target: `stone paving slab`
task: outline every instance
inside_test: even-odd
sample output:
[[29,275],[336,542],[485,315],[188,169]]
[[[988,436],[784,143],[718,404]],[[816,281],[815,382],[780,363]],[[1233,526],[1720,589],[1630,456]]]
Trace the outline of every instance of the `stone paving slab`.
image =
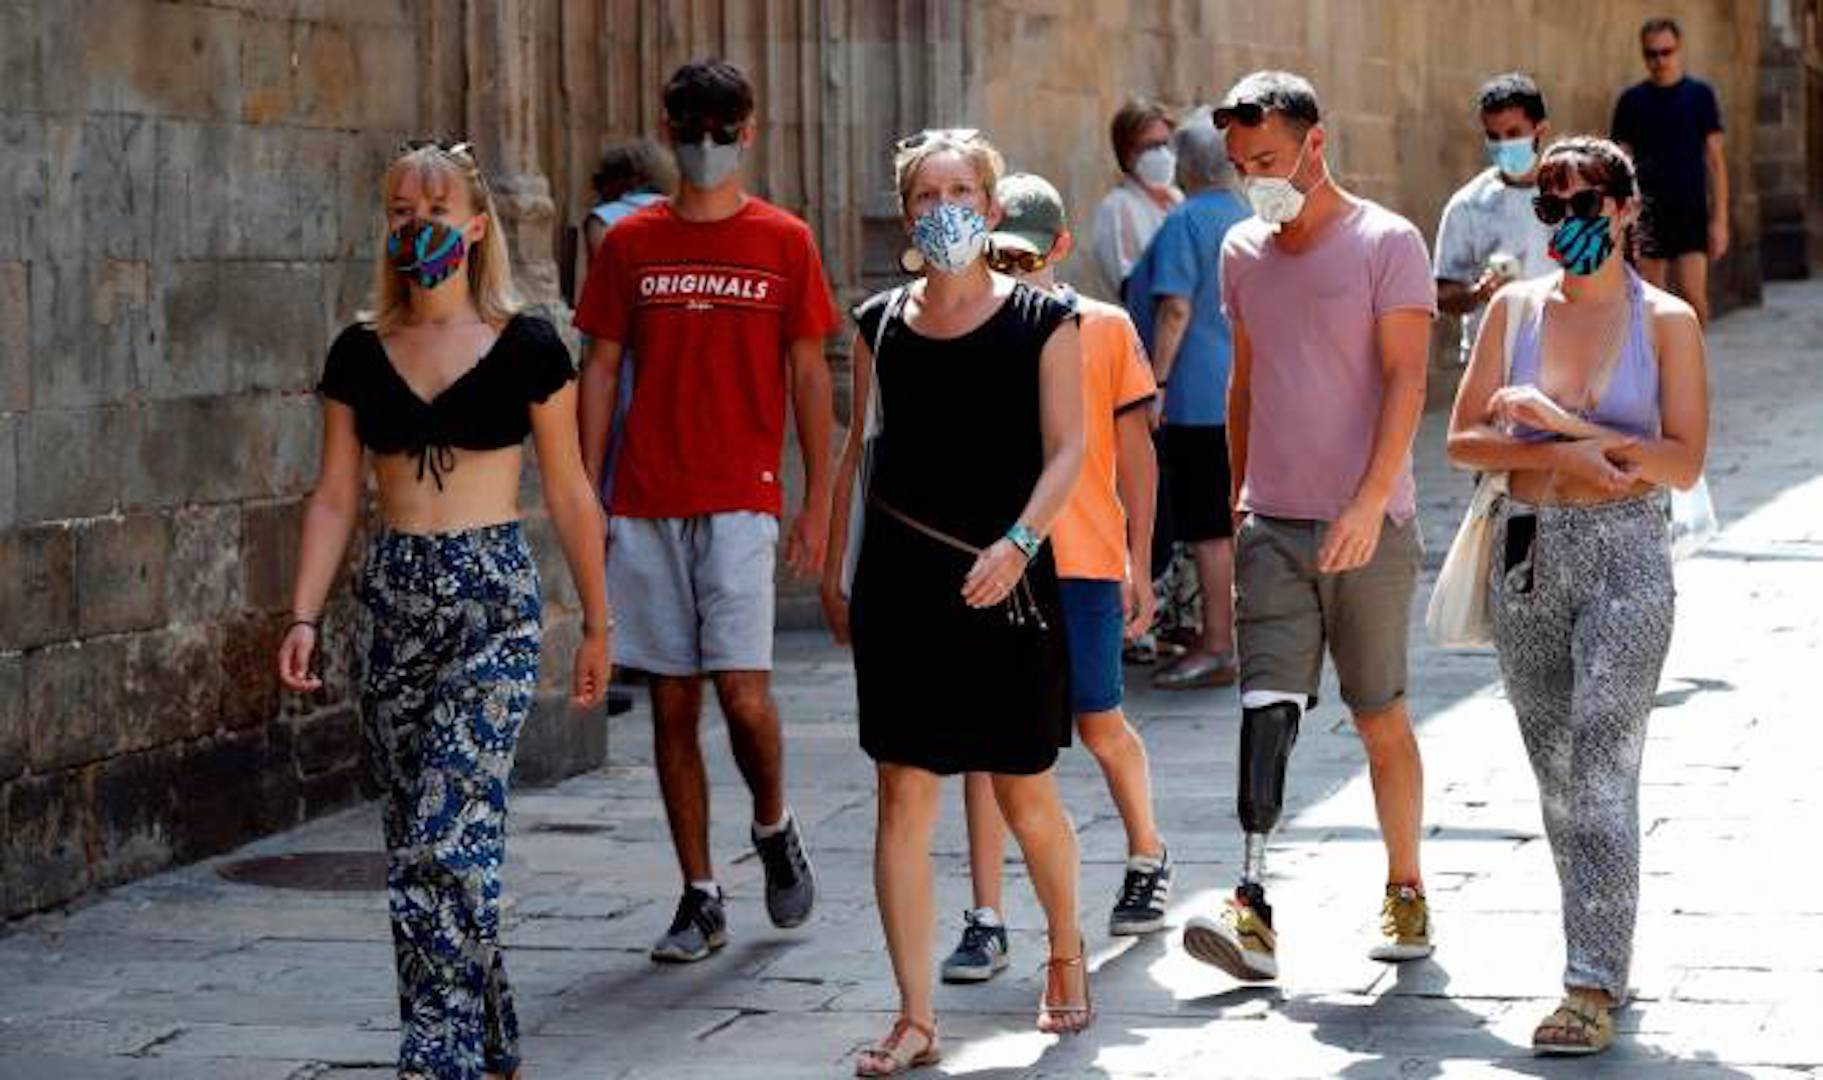
[[[1710,476],[1727,529],[1711,548],[1679,565],[1679,627],[1650,735],[1642,803],[1646,869],[1632,1006],[1617,1016],[1624,1039],[1600,1061],[1541,1062],[1526,1054],[1530,1028],[1554,1000],[1562,954],[1556,888],[1528,767],[1490,656],[1414,649],[1413,696],[1427,768],[1427,872],[1441,944],[1434,960],[1393,969],[1365,959],[1384,866],[1359,744],[1331,692],[1307,725],[1292,768],[1288,817],[1270,850],[1286,977],[1273,987],[1242,987],[1184,955],[1173,933],[1116,942],[1105,935],[1105,909],[1119,880],[1125,842],[1093,761],[1077,749],[1057,769],[1082,837],[1084,913],[1100,1019],[1087,1035],[1059,1041],[1031,1030],[1043,943],[1039,911],[1017,860],[1006,867],[1014,965],[989,985],[938,989],[947,1054],[941,1073],[973,1077],[1701,1077],[1823,1077],[1823,881],[1813,829],[1823,817],[1823,737],[1807,685],[1823,660],[1823,381],[1814,350],[1823,337],[1823,285],[1772,286],[1766,308],[1719,322],[1712,338],[1718,409]],[[765,924],[759,867],[746,843],[747,801],[717,717],[706,722],[715,813],[712,841],[731,900],[732,944],[704,965],[658,969],[644,950],[668,921],[678,885],[651,761],[645,706],[614,722],[611,765],[553,788],[515,794],[504,927],[533,1078],[763,1078],[849,1075],[853,1051],[884,1032],[896,1006],[871,895],[872,776],[856,745],[849,661],[815,634],[783,636],[777,686],[788,729],[792,796],[821,875],[821,906],[807,928],[783,933]],[[384,898],[376,893],[310,893],[229,883],[207,863],[120,888],[80,908],[11,925],[0,945],[0,1080],[382,1079],[397,1039]],[[1158,695],[1133,674],[1132,712],[1153,753],[1158,812],[1180,871],[1173,922],[1212,907],[1232,884],[1239,847],[1231,808],[1238,708],[1233,690]],[[1442,418],[1428,417],[1418,453],[1422,513],[1434,571],[1469,489],[1440,459]],[[959,788],[953,785],[935,843],[941,950],[950,945],[969,893]],[[233,857],[374,848],[378,815],[366,806],[248,846]]]

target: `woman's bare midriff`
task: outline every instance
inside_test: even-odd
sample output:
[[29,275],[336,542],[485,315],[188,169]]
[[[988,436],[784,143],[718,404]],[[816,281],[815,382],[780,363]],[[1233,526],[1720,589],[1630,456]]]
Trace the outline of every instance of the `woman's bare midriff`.
[[419,462],[416,454],[373,455],[371,459],[378,490],[380,514],[387,526],[398,532],[424,534],[456,532],[519,520],[518,499],[523,452],[518,446],[494,450],[478,451],[453,450],[454,468],[442,471],[442,489],[434,482],[428,468],[419,479]]
[[1655,490],[1655,485],[1644,482],[1637,483],[1621,492],[1600,488],[1553,473],[1531,470],[1512,472],[1509,476],[1509,495],[1516,501],[1533,505],[1570,505],[1583,506],[1625,501],[1646,496]]

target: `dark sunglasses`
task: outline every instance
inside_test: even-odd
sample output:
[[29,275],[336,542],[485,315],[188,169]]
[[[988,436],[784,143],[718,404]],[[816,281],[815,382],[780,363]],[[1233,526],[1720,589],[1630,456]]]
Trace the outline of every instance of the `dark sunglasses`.
[[1244,127],[1252,128],[1262,124],[1265,114],[1265,107],[1255,102],[1244,102],[1215,109],[1212,115],[1213,124],[1220,130],[1224,130],[1232,124],[1237,123]]
[[429,148],[433,148],[451,157],[462,159],[471,163],[474,161],[473,146],[468,141],[450,138],[416,138],[403,141],[398,149],[401,154]]
[[1653,61],[1669,57],[1677,51],[1677,47],[1673,46],[1668,48],[1646,48],[1642,50],[1642,54],[1647,61]]
[[1590,221],[1600,217],[1605,194],[1602,190],[1595,188],[1584,188],[1567,197],[1551,194],[1541,194],[1533,199],[1534,211],[1539,220],[1546,225],[1557,225],[1569,215]]
[[895,147],[897,151],[915,150],[929,142],[941,139],[959,143],[970,143],[978,141],[981,136],[979,129],[971,128],[929,128],[896,140]]
[[1048,257],[1044,254],[1013,248],[992,247],[987,254],[989,268],[1002,273],[1034,273],[1043,269],[1048,265]]
[[680,145],[698,145],[707,137],[718,145],[732,145],[739,139],[742,125],[738,123],[730,125],[723,125],[705,121],[686,121],[681,123],[670,123],[668,126],[675,142]]

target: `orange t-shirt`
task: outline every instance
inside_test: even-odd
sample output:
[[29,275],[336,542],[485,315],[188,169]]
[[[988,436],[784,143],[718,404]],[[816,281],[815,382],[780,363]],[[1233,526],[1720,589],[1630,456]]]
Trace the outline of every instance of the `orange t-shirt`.
[[1124,308],[1083,297],[1078,299],[1083,362],[1085,452],[1082,473],[1075,491],[1054,522],[1051,537],[1059,577],[1119,581],[1126,577],[1127,558],[1126,517],[1117,490],[1116,416],[1156,396],[1156,383],[1136,329]]

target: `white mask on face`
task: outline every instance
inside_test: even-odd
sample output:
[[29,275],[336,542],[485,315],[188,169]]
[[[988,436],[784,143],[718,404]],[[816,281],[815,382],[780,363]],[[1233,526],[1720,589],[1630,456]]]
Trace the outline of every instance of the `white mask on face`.
[[1257,216],[1267,223],[1276,226],[1296,219],[1301,213],[1306,201],[1306,193],[1299,190],[1290,178],[1301,168],[1307,143],[1302,144],[1290,175],[1283,177],[1247,177],[1242,180],[1242,191]]
[[1175,177],[1176,165],[1176,155],[1169,147],[1160,145],[1150,148],[1139,155],[1134,161],[1133,171],[1135,176],[1144,183],[1152,187],[1161,188],[1170,184]]

